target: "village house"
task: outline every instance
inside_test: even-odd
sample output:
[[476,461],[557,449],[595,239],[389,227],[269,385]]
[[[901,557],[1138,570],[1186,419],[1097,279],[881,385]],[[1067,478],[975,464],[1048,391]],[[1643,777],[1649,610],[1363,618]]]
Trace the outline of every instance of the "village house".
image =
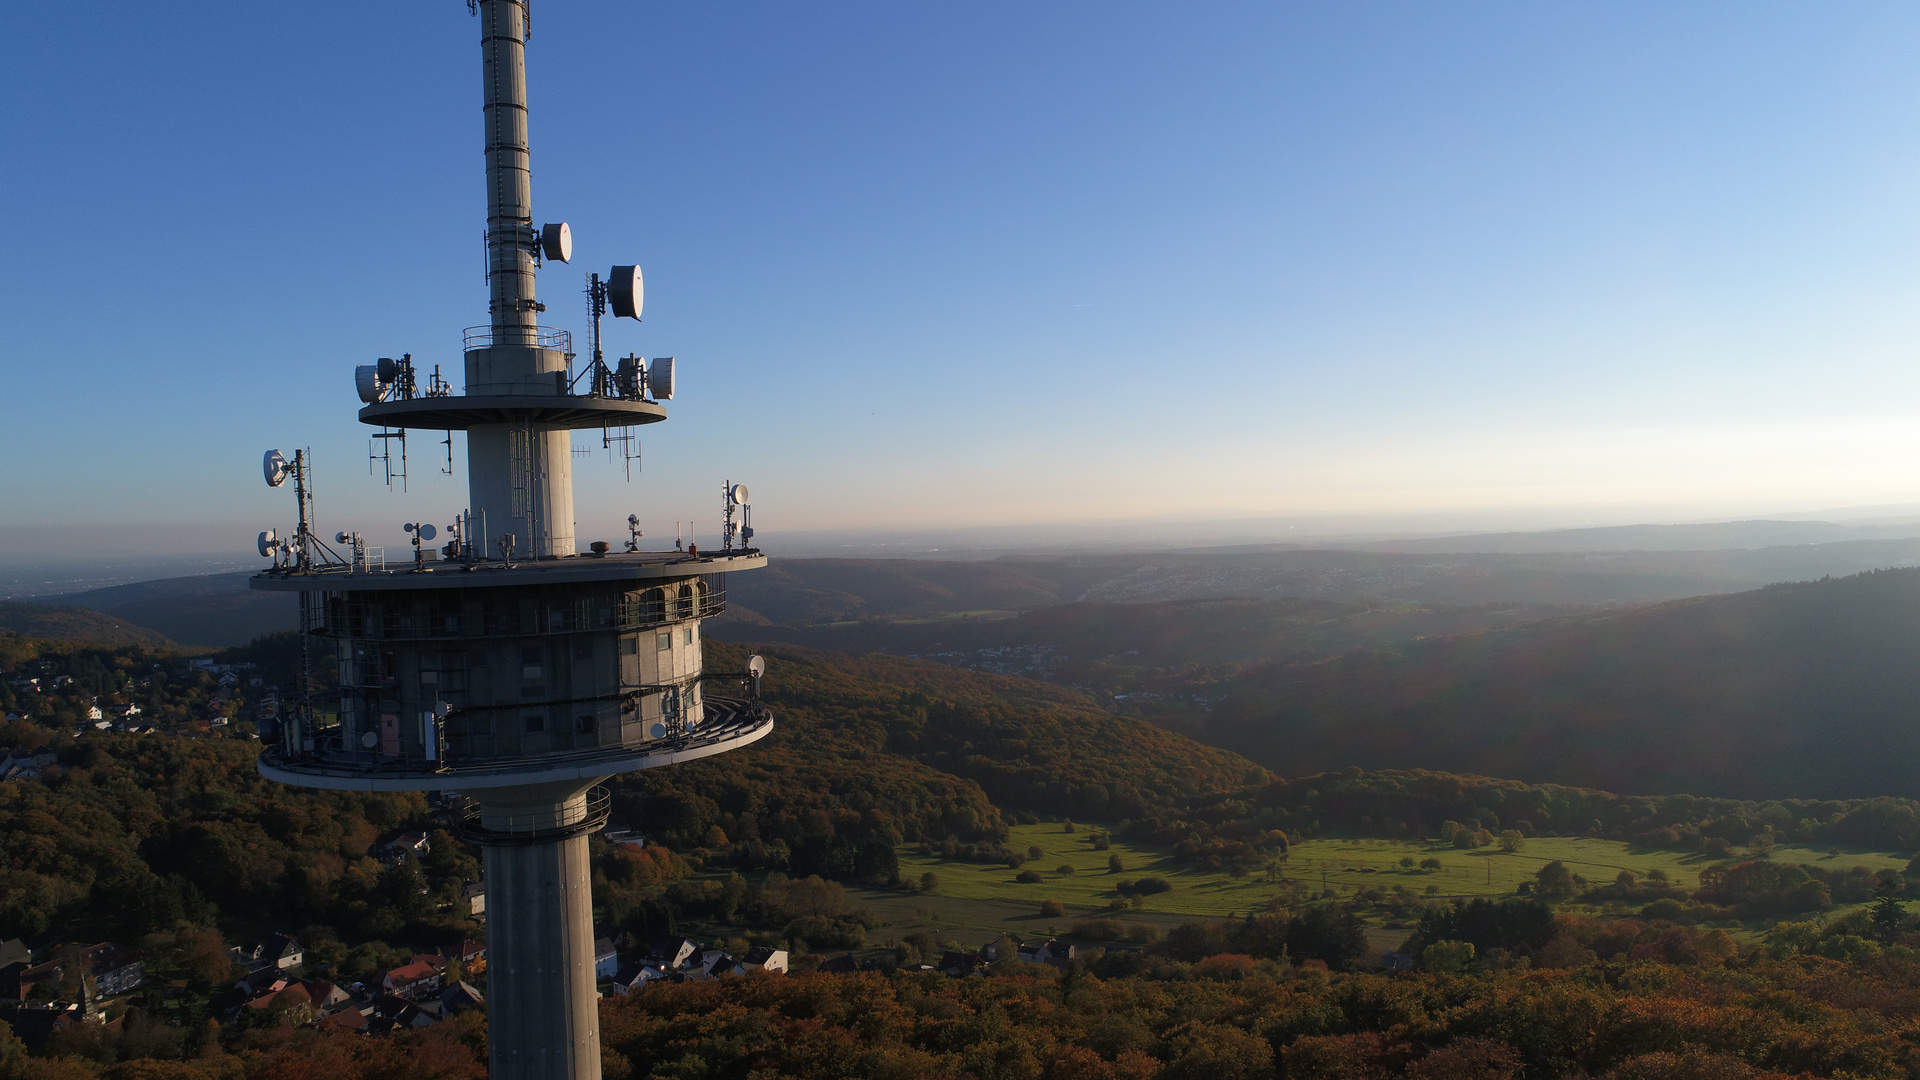
[[787,951],[765,946],[757,946],[749,950],[741,962],[741,966],[749,971],[756,970],[778,973],[786,973],[789,969],[789,955]]
[[278,969],[287,970],[300,967],[304,960],[304,951],[302,946],[292,938],[282,934],[274,934],[259,951],[257,959],[270,963]]
[[1028,963],[1044,963],[1064,970],[1075,955],[1075,946],[1056,939],[1020,946],[1018,950],[1018,959]]
[[462,974],[468,976],[484,974],[487,966],[486,948],[482,942],[464,941],[452,951],[443,948],[440,952],[444,963],[457,960]]
[[442,988],[443,968],[436,957],[417,956],[409,963],[382,973],[376,978],[376,985],[381,992],[410,1001],[414,1001],[437,995]]

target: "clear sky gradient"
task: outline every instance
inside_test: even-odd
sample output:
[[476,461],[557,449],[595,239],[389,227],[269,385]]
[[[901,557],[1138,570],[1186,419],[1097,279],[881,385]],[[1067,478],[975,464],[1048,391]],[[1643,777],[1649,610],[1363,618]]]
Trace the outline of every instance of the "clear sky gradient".
[[[610,324],[609,350],[679,357],[684,388],[667,423],[644,430],[644,472],[629,486],[602,454],[577,466],[581,539],[617,539],[631,510],[655,537],[692,518],[711,536],[723,478],[750,483],[763,541],[801,530],[1426,514],[1477,515],[1488,524],[1675,519],[1920,501],[1920,141],[1920,7],[1889,4],[680,4],[541,0],[529,50],[535,217],[572,223],[577,259],[540,275],[548,323],[584,331],[583,274],[637,260],[648,275],[647,322]],[[478,26],[458,0],[397,3],[15,4],[0,82],[7,204],[0,278],[13,324],[0,345],[0,545],[9,559],[140,542],[161,550],[245,550],[258,527],[290,524],[291,498],[260,483],[261,450],[314,448],[322,529],[356,528],[396,545],[402,520],[448,518],[465,503],[464,449],[441,477],[435,433],[416,433],[408,495],[369,478],[351,367],[403,351],[457,373],[463,326],[485,322]]]

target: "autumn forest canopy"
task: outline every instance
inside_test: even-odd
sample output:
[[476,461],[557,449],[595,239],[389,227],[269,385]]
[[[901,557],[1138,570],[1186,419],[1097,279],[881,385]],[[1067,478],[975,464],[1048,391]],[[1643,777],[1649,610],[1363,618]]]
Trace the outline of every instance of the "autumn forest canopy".
[[[1608,612],[1224,599],[1052,604],[1010,618],[852,622],[895,648],[842,651],[808,628],[740,617],[727,634],[781,639],[707,643],[710,669],[764,655],[774,734],[732,754],[608,780],[616,821],[645,832],[643,843],[592,842],[596,918],[629,958],[663,933],[793,950],[793,973],[649,987],[602,1003],[607,1076],[1358,1077],[1896,1077],[1920,1072],[1920,816],[1904,711],[1920,643],[1920,573],[1901,570]],[[482,1076],[483,1015],[378,1038],[220,1011],[234,943],[291,933],[332,977],[350,981],[484,934],[461,904],[481,868],[434,799],[286,788],[256,774],[251,703],[289,679],[298,642],[281,634],[211,657],[250,665],[259,686],[222,684],[163,642],[123,628],[106,642],[0,635],[0,741],[47,766],[0,784],[0,940],[123,942],[139,951],[157,988],[115,1004],[111,1020],[28,1043],[0,1036],[0,1077]],[[1050,965],[982,956],[980,946],[1007,930],[1074,943],[1073,959]],[[138,704],[142,734],[95,729],[87,713]],[[431,839],[418,857],[375,858],[399,834]],[[926,602],[925,575],[897,582],[896,608]]]

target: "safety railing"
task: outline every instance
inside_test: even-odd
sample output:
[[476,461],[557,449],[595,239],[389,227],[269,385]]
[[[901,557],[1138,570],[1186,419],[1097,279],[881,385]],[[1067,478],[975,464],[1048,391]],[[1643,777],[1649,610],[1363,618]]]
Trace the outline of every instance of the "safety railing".
[[477,844],[525,844],[549,842],[596,832],[605,827],[610,817],[612,796],[606,787],[596,786],[588,791],[583,802],[566,804],[556,809],[515,814],[485,813],[477,801],[466,799],[453,808],[453,822],[461,838]]
[[405,609],[403,600],[389,604],[377,594],[333,594],[318,615],[313,631],[317,636],[377,640],[405,640],[514,637],[599,631],[631,631],[690,619],[715,617],[727,609],[725,574],[700,575],[700,588],[683,583],[641,590],[639,599],[608,602],[595,598],[508,611],[476,612],[455,611],[421,612]]
[[570,331],[549,327],[521,327],[499,328],[488,326],[467,327],[463,332],[465,352],[497,346],[518,346],[557,350],[568,353],[573,353]]

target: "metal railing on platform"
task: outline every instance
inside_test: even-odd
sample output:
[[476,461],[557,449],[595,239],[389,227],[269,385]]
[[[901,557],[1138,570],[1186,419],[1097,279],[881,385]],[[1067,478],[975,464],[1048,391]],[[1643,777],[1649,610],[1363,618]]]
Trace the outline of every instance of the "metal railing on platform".
[[588,790],[583,803],[563,806],[558,812],[544,811],[525,814],[485,814],[477,801],[467,798],[453,808],[453,822],[461,838],[476,844],[527,844],[551,842],[596,832],[605,827],[611,813],[611,795],[607,788],[598,785]]
[[465,351],[473,351],[497,346],[516,346],[549,349],[572,353],[571,331],[549,327],[497,328],[490,326],[467,327],[463,332]]

